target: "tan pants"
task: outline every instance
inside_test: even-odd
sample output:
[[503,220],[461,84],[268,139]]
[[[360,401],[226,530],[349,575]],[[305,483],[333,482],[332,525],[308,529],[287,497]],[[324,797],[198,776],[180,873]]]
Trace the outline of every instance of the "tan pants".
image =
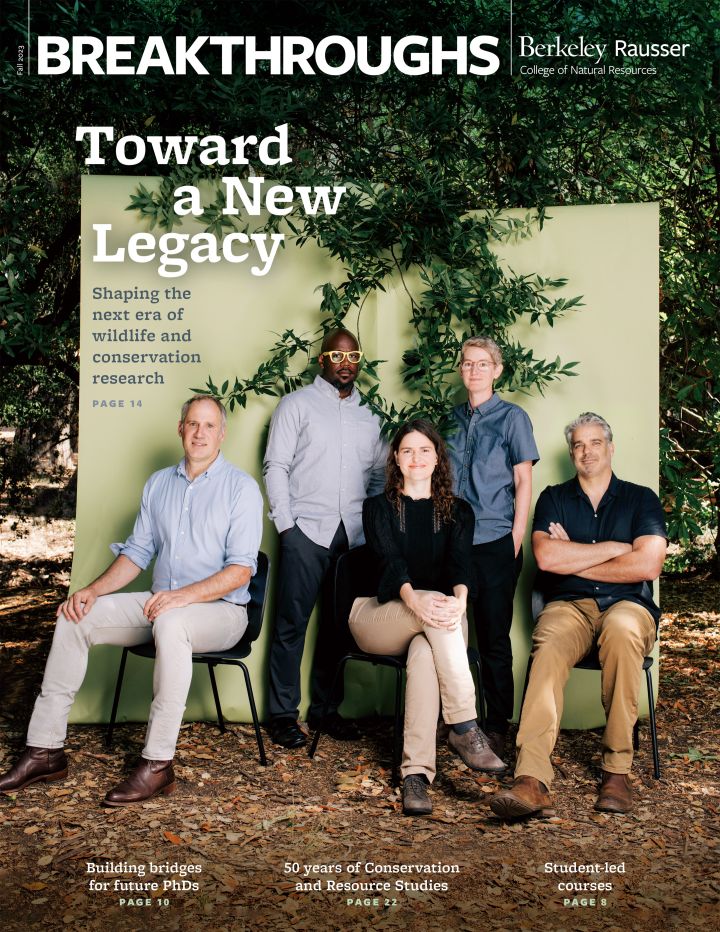
[[425,774],[431,782],[436,773],[436,728],[442,700],[443,717],[447,725],[476,719],[475,690],[466,655],[467,621],[463,616],[462,625],[452,630],[428,627],[398,599],[380,605],[375,597],[355,599],[349,619],[350,630],[359,647],[366,652],[396,656],[407,652],[403,759],[401,769],[402,777],[412,774]]
[[554,778],[550,758],[558,735],[563,708],[563,691],[572,667],[587,654],[597,638],[601,668],[601,693],[607,721],[602,741],[602,770],[623,775],[630,772],[633,756],[632,734],[638,711],[638,696],[642,675],[643,658],[652,650],[656,633],[655,624],[649,612],[638,604],[623,600],[602,612],[593,598],[571,601],[555,601],[548,603],[540,615],[533,633],[532,665],[517,738],[518,756],[514,776],[529,775],[550,786]]

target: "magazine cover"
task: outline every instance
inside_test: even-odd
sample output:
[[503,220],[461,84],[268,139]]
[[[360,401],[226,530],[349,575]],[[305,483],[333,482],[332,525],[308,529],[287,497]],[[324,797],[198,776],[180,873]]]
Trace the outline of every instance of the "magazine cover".
[[[413,4],[154,0],[7,0],[3,24],[0,490],[3,589],[0,616],[0,912],[6,928],[432,929],[637,929],[717,924],[717,637],[720,618],[718,273],[720,12],[712,3],[425,0]],[[587,645],[566,648],[574,636],[546,606],[582,606]],[[333,687],[337,661],[360,646],[366,659],[350,661]],[[393,605],[414,633],[397,640]],[[620,602],[626,614],[612,628],[605,616]]]

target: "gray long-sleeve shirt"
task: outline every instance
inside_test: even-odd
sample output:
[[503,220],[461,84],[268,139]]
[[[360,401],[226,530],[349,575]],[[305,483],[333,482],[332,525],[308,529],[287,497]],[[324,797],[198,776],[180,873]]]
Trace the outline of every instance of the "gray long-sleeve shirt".
[[328,548],[341,520],[344,525],[351,548],[363,542],[362,505],[365,498],[383,490],[387,444],[380,438],[380,421],[367,406],[361,406],[358,392],[354,389],[347,398],[341,398],[337,389],[319,375],[312,384],[283,397],[272,417],[263,470],[265,485],[271,509],[269,515],[279,533],[297,524],[302,532],[317,544]]

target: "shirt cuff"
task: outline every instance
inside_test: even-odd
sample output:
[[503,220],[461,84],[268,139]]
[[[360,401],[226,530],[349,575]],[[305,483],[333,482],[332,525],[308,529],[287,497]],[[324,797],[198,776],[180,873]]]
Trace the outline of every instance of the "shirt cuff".
[[378,591],[378,603],[383,604],[394,599],[401,599],[400,590],[404,584],[408,583],[412,585],[412,581],[408,574],[401,574],[398,578],[391,581],[386,581],[381,579]]
[[240,554],[236,555],[232,554],[225,557],[224,568],[227,568],[231,566],[239,566],[247,568],[251,570],[251,576],[255,575],[257,571],[257,557],[250,554]]
[[146,569],[152,558],[152,554],[149,556],[139,548],[120,542],[115,542],[110,545],[111,552],[117,557],[122,555],[129,559],[142,570]]
[[294,520],[290,515],[278,517],[273,519],[278,534],[290,529],[296,524]]

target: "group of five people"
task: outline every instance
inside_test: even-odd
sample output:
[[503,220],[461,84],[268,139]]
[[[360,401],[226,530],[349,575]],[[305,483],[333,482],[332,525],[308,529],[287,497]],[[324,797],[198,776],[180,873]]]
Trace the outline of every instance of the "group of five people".
[[[532,467],[539,457],[529,418],[521,408],[499,398],[493,387],[503,368],[499,346],[490,338],[474,337],[464,342],[459,369],[468,400],[453,410],[454,427],[446,444],[433,425],[419,418],[400,427],[389,447],[381,438],[379,420],[360,400],[355,384],[362,356],[356,337],[342,328],[326,334],[319,357],[320,372],[313,383],[282,398],[272,418],[263,471],[271,516],[281,539],[275,624],[270,649],[269,731],[274,742],[286,748],[301,748],[307,737],[299,725],[300,670],[308,619],[339,555],[366,540],[381,565],[377,595],[354,601],[348,627],[361,650],[407,656],[402,805],[408,815],[432,811],[427,790],[435,775],[436,726],[440,712],[449,729],[448,745],[473,769],[503,773],[506,736],[514,704],[510,627],[532,492]],[[92,644],[137,645],[154,639],[156,651],[152,702],[141,764],[105,797],[106,806],[124,806],[176,788],[172,763],[191,679],[193,652],[228,649],[240,640],[248,623],[246,608],[262,532],[262,499],[257,482],[222,458],[226,411],[214,397],[196,396],[183,405],[178,430],[185,454],[179,464],[153,474],[146,484],[133,532],[125,543],[113,545],[115,562],[91,584],[76,591],[61,605],[42,686],[30,720],[25,752],[0,779],[0,791],[15,792],[33,783],[65,778],[68,764],[63,750],[70,707],[84,676]],[[607,723],[603,739],[602,782],[595,808],[623,813],[631,807],[632,738],[643,659],[654,644],[658,615],[650,584],[660,571],[666,550],[661,503],[650,489],[617,479],[612,471],[613,437],[606,420],[588,412],[565,428],[576,477],[542,492],[535,511],[532,540],[546,602],[533,634],[532,670],[520,722],[514,782],[491,799],[491,808],[502,817],[524,816],[547,808],[552,775],[550,756],[559,730],[564,686],[572,666],[597,642]],[[338,628],[324,597],[313,665],[309,726],[316,727],[328,705],[322,727],[341,740],[358,736],[356,725],[337,713],[343,694],[330,695],[335,665],[349,645],[349,633]],[[483,672],[486,734],[477,727],[475,691],[466,656],[468,602],[472,607]],[[118,593],[156,558],[149,592]]]

